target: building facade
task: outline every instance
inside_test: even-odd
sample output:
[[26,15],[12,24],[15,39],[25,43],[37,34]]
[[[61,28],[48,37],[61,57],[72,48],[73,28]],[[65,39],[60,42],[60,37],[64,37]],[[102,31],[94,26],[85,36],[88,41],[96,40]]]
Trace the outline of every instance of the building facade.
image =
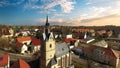
[[84,55],[87,57],[96,61],[110,65],[114,68],[118,68],[119,60],[119,54],[114,50],[108,47],[106,48],[94,45],[86,48],[84,48]]
[[64,42],[56,42],[54,38],[53,34],[54,33],[50,32],[49,28],[50,30],[50,24],[48,22],[48,15],[47,17],[45,27],[43,35],[43,39],[45,40],[42,40],[40,52],[41,56],[40,57],[40,68],[73,68],[74,66],[72,64],[71,59],[72,61],[70,51],[66,43]]

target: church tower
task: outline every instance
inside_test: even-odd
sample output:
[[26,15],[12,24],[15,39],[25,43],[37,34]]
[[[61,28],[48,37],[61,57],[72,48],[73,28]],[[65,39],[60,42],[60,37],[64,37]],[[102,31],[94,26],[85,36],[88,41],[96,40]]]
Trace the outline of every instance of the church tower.
[[48,22],[48,15],[46,18],[46,22],[43,35],[43,41],[41,47],[41,52],[40,50],[41,55],[40,60],[40,68],[51,68],[51,65],[49,64],[52,58],[54,58],[55,52],[55,41],[53,35],[52,31],[51,33],[50,30],[50,24]]

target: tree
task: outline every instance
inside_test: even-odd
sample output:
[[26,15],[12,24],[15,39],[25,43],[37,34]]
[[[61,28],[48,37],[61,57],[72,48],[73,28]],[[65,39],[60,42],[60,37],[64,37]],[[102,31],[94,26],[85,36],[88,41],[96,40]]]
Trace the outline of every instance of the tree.
[[5,49],[7,48],[8,50],[10,46],[9,45],[9,39],[7,38],[3,38],[5,39],[0,39],[0,44],[1,42],[0,47],[0,48]]
[[42,41],[43,37],[42,33],[38,30],[36,33],[36,38],[41,39]]

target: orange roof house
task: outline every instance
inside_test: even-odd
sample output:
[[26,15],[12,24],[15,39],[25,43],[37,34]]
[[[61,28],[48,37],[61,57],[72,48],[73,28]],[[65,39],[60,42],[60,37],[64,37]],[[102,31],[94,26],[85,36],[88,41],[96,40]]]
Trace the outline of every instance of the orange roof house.
[[23,41],[27,41],[31,40],[31,37],[19,37],[21,38],[17,38],[18,42],[22,43]]
[[72,40],[72,38],[65,38],[65,42],[68,43],[70,43]]
[[114,50],[108,47],[106,48],[93,45],[92,48],[93,49],[101,48],[104,52],[103,55],[106,56],[113,57],[117,59],[118,57],[119,59],[119,54]]
[[41,45],[41,40],[36,38],[32,38],[32,44],[33,46],[37,46]]
[[17,41],[20,43],[25,43],[30,44],[31,40],[31,37],[19,37],[21,38],[17,38]]
[[0,55],[0,68],[2,67],[6,67],[7,66],[9,68],[9,55],[7,54],[3,54],[5,55]]
[[116,58],[116,59],[119,58],[119,54],[116,52],[115,51],[115,50],[108,48],[104,48],[104,55],[110,56]]
[[40,51],[40,46],[41,48],[40,44],[41,46],[41,40],[34,37],[32,39],[33,51],[34,54],[35,52]]
[[16,47],[20,49],[22,48],[22,43],[16,42]]
[[67,44],[71,44],[69,43],[74,42],[76,41],[76,39],[70,38],[66,38],[64,39]]
[[23,60],[21,59],[20,59],[12,65],[11,68],[30,68],[30,65]]
[[91,58],[92,56],[92,59],[96,60],[96,61],[108,64],[114,67],[114,68],[118,68],[119,58],[119,54],[114,50],[108,47],[107,48],[94,45],[87,47],[86,49],[86,47],[82,50],[84,50],[84,54],[88,57]]

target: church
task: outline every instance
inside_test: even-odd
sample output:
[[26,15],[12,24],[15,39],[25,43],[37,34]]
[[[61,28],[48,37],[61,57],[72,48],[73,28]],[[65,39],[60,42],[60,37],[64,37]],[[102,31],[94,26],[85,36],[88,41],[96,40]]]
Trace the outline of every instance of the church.
[[52,32],[50,32],[50,24],[48,22],[48,15],[46,18],[45,30],[44,28],[43,38],[40,51],[41,56],[40,57],[40,68],[74,68],[74,65],[72,63],[72,58],[70,50],[68,47],[68,45],[64,42],[56,42],[56,39],[55,41],[54,36]]

